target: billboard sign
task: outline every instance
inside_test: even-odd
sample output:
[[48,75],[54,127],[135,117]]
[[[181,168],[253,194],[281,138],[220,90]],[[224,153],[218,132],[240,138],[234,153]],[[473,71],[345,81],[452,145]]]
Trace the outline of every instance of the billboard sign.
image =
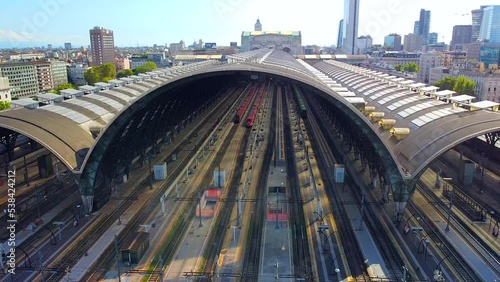
[[216,46],[217,48],[216,43],[205,43],[205,48],[208,49],[216,48]]

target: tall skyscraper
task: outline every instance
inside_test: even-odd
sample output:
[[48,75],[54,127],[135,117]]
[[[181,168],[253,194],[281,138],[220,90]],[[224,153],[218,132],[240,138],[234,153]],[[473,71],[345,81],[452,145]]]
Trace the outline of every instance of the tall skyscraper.
[[337,47],[338,49],[343,47],[343,31],[344,21],[342,18],[339,23],[339,28],[337,42]]
[[467,44],[472,42],[472,36],[473,26],[471,25],[454,25],[453,30],[452,39],[450,44],[453,49],[455,49],[454,45],[463,44]]
[[474,42],[478,40],[481,27],[482,20],[483,14],[483,9],[488,6],[481,6],[481,8],[480,9],[476,9],[471,11],[472,19],[472,41]]
[[262,24],[260,23],[260,19],[256,19],[258,20],[256,21],[254,30],[257,31],[262,31]]
[[478,40],[486,40],[491,43],[500,43],[500,5],[496,5],[494,6],[489,6],[484,8],[483,11],[482,21]]
[[72,48],[72,44],[70,43],[64,43],[65,49],[66,50],[71,50]]
[[370,50],[371,50],[373,43],[373,41],[370,35],[366,35],[368,36],[361,36],[357,38],[356,43],[356,55],[361,55],[365,54]]
[[414,32],[412,33],[416,34],[419,34],[419,29],[420,23],[419,21],[415,21],[414,24]]
[[92,54],[92,65],[97,66],[107,63],[115,63],[115,59],[114,38],[113,31],[96,26],[89,31],[90,35],[90,46]]
[[429,10],[421,9],[420,14],[418,30],[418,34],[421,35],[422,35],[423,38],[425,43],[428,43],[429,39],[430,21],[430,12]]
[[351,55],[356,54],[356,41],[358,37],[358,31],[359,9],[359,0],[345,0],[344,5],[344,17],[343,22],[344,20],[343,33],[343,49],[345,54]]
[[402,45],[401,43],[402,39],[401,35],[394,33],[393,33],[384,37],[384,46],[388,47],[392,50],[396,51],[400,51],[402,49]]
[[432,33],[429,33],[428,38],[428,44],[434,44],[438,43],[438,33],[434,32],[430,32]]

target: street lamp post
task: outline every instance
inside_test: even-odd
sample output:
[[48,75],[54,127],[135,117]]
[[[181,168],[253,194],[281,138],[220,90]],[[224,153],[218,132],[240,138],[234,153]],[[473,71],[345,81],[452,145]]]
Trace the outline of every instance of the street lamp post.
[[442,171],[440,168],[439,171],[436,172],[436,176],[435,187],[436,189],[440,189],[442,185],[442,179],[441,175]]
[[115,190],[116,202],[116,206],[118,217],[117,225],[121,225],[121,217],[120,204],[120,200],[118,191],[118,187],[114,182],[114,177],[111,181],[111,184],[112,186]]
[[153,188],[153,178],[152,173],[151,160],[151,156],[147,155],[146,157],[148,161],[149,171],[149,182],[150,190],[154,189]]
[[453,254],[449,254],[440,260],[436,267],[434,271],[434,277],[435,281],[444,281],[444,279],[442,275],[442,271],[440,267],[443,261],[451,256]]
[[494,214],[496,213],[492,210],[491,212],[490,210],[490,222],[488,230],[488,232],[491,228],[492,223]]
[[[319,228],[318,233],[322,234],[325,238],[325,240],[322,247],[323,247],[323,251],[322,254],[328,254],[327,251],[328,251],[325,247],[325,242],[327,246],[328,245],[330,237],[335,234],[333,232],[329,235],[328,236],[324,233],[324,229]],[[328,256],[332,259],[331,260],[330,264],[334,267],[334,272],[336,273],[331,273],[329,270],[329,275],[338,275],[338,274],[340,271],[340,269],[336,267],[335,266],[335,262],[338,258],[335,254],[335,258],[332,258],[334,257],[330,255]],[[330,269],[329,267],[328,269]]]
[[312,212],[318,216],[317,221],[319,221],[321,225],[322,223],[323,225],[324,220],[328,214],[332,214],[332,212],[331,211],[326,213],[324,216],[322,211],[318,212],[320,213],[314,211]]
[[402,266],[403,274],[403,282],[406,282],[408,269],[405,265]]
[[481,168],[480,185],[480,193],[483,193],[484,180],[484,176],[485,164],[487,160],[483,152],[482,157],[483,159],[481,160],[482,166],[481,164]]
[[363,231],[363,218],[364,210],[365,200],[365,196],[364,191],[362,192],[361,203],[360,220],[359,231]]
[[201,212],[202,214],[201,205],[201,194],[199,191],[198,195],[199,213],[199,226],[201,229],[202,225],[202,216]]
[[81,208],[80,210],[81,206],[82,205],[78,205],[76,206],[77,208],[78,217],[81,218],[82,214],[81,216]]
[[424,252],[424,259],[427,255],[427,246],[430,242],[426,237],[429,235],[424,235],[420,240],[419,244],[417,248],[417,252],[420,253],[420,246],[422,245],[423,247],[422,252]]
[[[408,225],[411,218],[414,218],[412,217],[419,215],[416,213],[414,214],[412,214],[406,221],[404,227],[404,232],[407,233],[410,231],[410,226]],[[415,219],[419,220],[420,218],[418,217]]]
[[[445,230],[447,233],[450,229],[449,225],[450,221],[452,212],[453,201],[454,195],[454,189],[451,189],[450,202],[449,208],[448,212],[447,223]],[[453,179],[449,178],[443,178],[443,180],[445,180],[447,191],[448,189],[448,181],[450,181]]]

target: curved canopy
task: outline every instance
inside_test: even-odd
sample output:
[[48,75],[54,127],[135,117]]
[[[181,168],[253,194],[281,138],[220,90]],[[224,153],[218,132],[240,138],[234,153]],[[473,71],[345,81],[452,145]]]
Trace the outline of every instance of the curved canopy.
[[[374,138],[366,141],[377,143],[377,147],[382,147],[392,158],[402,178],[412,178],[431,161],[444,151],[463,141],[486,133],[500,130],[500,113],[489,110],[472,111],[452,104],[447,100],[418,91],[423,87],[394,80],[395,79],[336,61],[323,61],[312,66],[284,52],[276,50],[261,50],[228,64],[209,61],[154,71],[147,75],[130,79],[126,84],[96,93],[54,104],[42,106],[37,109],[17,109],[0,112],[0,126],[23,134],[39,142],[52,152],[75,173],[81,173],[94,147],[116,119],[133,104],[141,101],[141,98],[164,86],[187,79],[241,72],[250,73],[260,73],[287,78],[310,86],[348,113],[364,131],[368,131]],[[374,107],[373,113],[379,113],[388,124],[391,119],[395,125],[388,128],[367,113],[368,107]],[[401,128],[408,131],[400,136],[396,134]]]

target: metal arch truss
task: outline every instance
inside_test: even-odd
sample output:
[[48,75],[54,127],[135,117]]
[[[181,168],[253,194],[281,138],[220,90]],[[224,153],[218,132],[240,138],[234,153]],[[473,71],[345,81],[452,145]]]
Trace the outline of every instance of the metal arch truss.
[[[371,129],[368,124],[350,110],[344,106],[336,99],[321,95],[322,98],[326,98],[327,103],[320,103],[323,105],[332,105],[338,111],[342,113],[340,116],[329,109],[324,109],[330,112],[332,117],[336,120],[335,125],[338,126],[341,133],[350,142],[349,146],[354,149],[357,153],[363,157],[363,149],[360,142],[363,142],[372,146],[380,164],[382,164],[381,169],[373,164],[378,160],[372,157],[367,160],[372,170],[376,170],[384,178],[384,182],[391,186],[392,191],[395,202],[407,202],[410,196],[410,189],[409,183],[402,177],[397,164],[388,149],[380,139],[376,132]],[[353,128],[359,129],[362,132],[352,132]],[[362,137],[367,140],[353,140],[353,138],[359,138]],[[348,126],[345,122],[350,123],[355,126]]]

